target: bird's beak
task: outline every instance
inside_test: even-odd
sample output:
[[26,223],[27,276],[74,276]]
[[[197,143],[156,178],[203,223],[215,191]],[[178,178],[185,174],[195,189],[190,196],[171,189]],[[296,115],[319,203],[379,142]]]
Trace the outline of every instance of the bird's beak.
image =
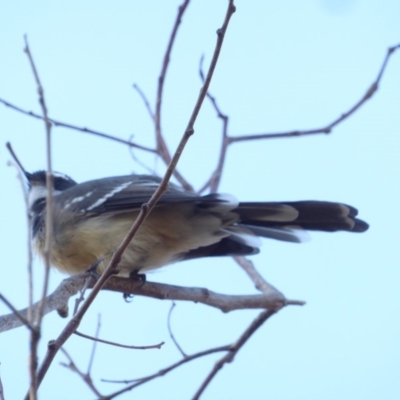
[[33,174],[30,173],[24,170],[22,170],[23,173],[27,180],[27,183],[30,189],[32,187],[34,179]]
[[33,174],[30,173],[26,171],[22,171],[25,176],[29,182],[30,181],[33,179]]

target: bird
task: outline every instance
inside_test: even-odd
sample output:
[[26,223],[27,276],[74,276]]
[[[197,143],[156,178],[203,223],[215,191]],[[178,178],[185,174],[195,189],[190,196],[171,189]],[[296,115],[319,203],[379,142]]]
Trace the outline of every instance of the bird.
[[[358,233],[366,231],[370,225],[357,217],[358,210],[350,205],[334,202],[312,200],[279,202],[240,202],[232,195],[217,193],[200,195],[169,182],[167,188],[126,249],[118,266],[119,275],[124,276],[146,272],[173,263],[202,257],[223,256],[246,256],[259,253],[260,237],[289,242],[303,242],[306,231],[345,231]],[[102,273],[108,265],[113,253],[122,241],[139,213],[143,203],[148,201],[161,182],[158,176],[134,174],[97,179],[78,183],[65,174],[53,172],[52,178],[53,208],[52,221],[53,231],[50,264],[60,271],[72,275],[84,272],[97,261],[97,272]],[[39,255],[44,257],[47,201],[46,171],[41,170],[33,173],[23,171],[28,183],[28,203],[33,246]]]

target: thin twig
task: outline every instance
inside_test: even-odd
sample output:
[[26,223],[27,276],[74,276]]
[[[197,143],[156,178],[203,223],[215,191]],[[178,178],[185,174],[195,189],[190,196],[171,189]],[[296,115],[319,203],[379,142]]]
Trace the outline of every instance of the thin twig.
[[151,108],[149,101],[146,95],[143,90],[142,90],[138,84],[135,83],[134,82],[133,87],[139,95],[142,100],[149,115],[153,123],[154,123],[155,120],[154,113]]
[[[132,147],[155,154],[157,152],[156,149],[152,149],[132,142],[128,140],[125,140],[109,134],[84,127],[81,127],[50,118],[48,118],[49,123],[57,127],[61,127],[77,131],[94,135],[103,138],[127,145],[127,146]],[[43,120],[43,116],[40,115],[34,112],[25,110],[20,107],[15,105],[4,99],[0,98],[0,102],[7,107],[20,113],[38,119]]]
[[182,18],[190,1],[191,0],[184,0],[182,4],[178,8],[178,12],[175,21],[167,46],[158,80],[155,110],[153,116],[155,129],[157,148],[157,152],[168,166],[171,161],[171,157],[162,134],[161,121],[162,100],[163,94],[164,84],[169,64],[171,53]]
[[224,39],[227,28],[231,17],[236,9],[234,5],[233,0],[230,0],[223,24],[221,28],[217,30],[217,41],[211,62],[197,101],[186,129],[186,133],[190,136],[194,133],[194,123],[197,117],[200,110],[205,97],[206,97],[211,81],[220,53]]
[[[134,148],[132,146],[130,147],[129,148],[129,152],[132,159],[144,169],[151,175],[157,175],[155,171],[152,169],[146,164],[139,159],[134,152]],[[132,140],[133,136],[132,134],[129,139],[130,140]]]
[[[92,368],[94,361],[96,351],[97,347],[97,340],[94,340],[93,343],[91,354],[89,359],[88,366],[86,374],[90,376]],[[101,314],[98,314],[98,318],[96,330],[95,335],[95,339],[98,339],[101,327]],[[77,334],[77,331],[75,331],[75,334]]]
[[82,287],[79,292],[80,294],[78,298],[76,298],[73,313],[75,316],[79,308],[79,306],[85,299],[84,295],[85,295],[86,290],[88,289],[90,284],[93,280],[93,278],[89,273]]
[[182,357],[186,357],[187,355],[183,350],[175,338],[172,331],[171,324],[171,318],[173,310],[174,309],[176,305],[174,301],[173,301],[169,310],[167,320],[167,325],[170,337],[171,337],[171,339],[177,348],[180,353],[181,353]]
[[[162,133],[161,120],[162,101],[164,85],[173,46],[175,42],[176,36],[184,14],[190,1],[191,0],[184,0],[182,4],[178,7],[178,11],[170,37],[167,46],[164,56],[158,82],[156,100],[155,111],[153,112],[148,101],[147,97],[138,85],[134,83],[133,87],[138,93],[144,103],[147,110],[154,124],[157,151],[156,152],[167,166],[171,163],[171,156]],[[176,168],[173,174],[182,187],[189,191],[193,191],[193,187],[189,183],[180,173]]]
[[[44,256],[45,266],[45,273],[42,298],[44,299],[47,295],[47,291],[48,287],[50,266],[51,252],[53,236],[52,211],[53,211],[53,184],[51,154],[51,124],[48,115],[48,110],[45,99],[43,86],[41,82],[31,53],[26,35],[24,36],[25,44],[24,51],[26,54],[30,63],[33,74],[36,82],[38,95],[39,95],[39,103],[41,107],[45,125],[46,139],[46,159],[47,163],[46,178],[47,195],[46,200],[46,212],[45,223],[46,227],[45,234]],[[40,321],[42,317],[42,313],[39,309],[37,325],[40,325]]]
[[199,352],[192,355],[187,356],[179,361],[165,368],[154,374],[145,377],[132,380],[123,380],[125,381],[117,380],[107,380],[103,379],[102,382],[125,383],[134,382],[134,383],[118,391],[104,397],[102,400],[109,400],[118,396],[121,394],[131,390],[135,388],[156,378],[163,376],[182,365],[191,361],[195,359],[219,352],[224,351],[231,351],[231,345],[227,345],[214,348]]
[[130,345],[126,345],[102,339],[88,335],[82,333],[78,331],[75,331],[74,334],[81,337],[97,342],[110,345],[112,346],[124,348],[128,349],[141,350],[156,349],[160,349],[165,343],[166,342],[161,342],[157,344],[153,345],[140,346]]
[[91,377],[90,373],[83,373],[77,366],[70,355],[67,351],[67,350],[62,347],[61,349],[60,349],[67,358],[69,362],[69,364],[61,362],[60,364],[65,367],[78,374],[83,381],[84,381],[97,397],[102,399],[103,397],[96,387],[95,386]]
[[25,181],[24,172],[26,171],[13,149],[10,142],[6,142],[6,147],[10,153],[14,161],[17,165],[18,177],[21,185],[25,206],[26,213],[27,217],[27,250],[28,258],[27,262],[28,282],[28,300],[29,310],[27,320],[33,325],[34,321],[31,308],[33,304],[34,291],[33,284],[33,273],[32,266],[33,258],[31,242],[32,222],[29,216],[29,209],[28,192]]
[[255,333],[258,328],[262,326],[265,321],[275,314],[275,310],[266,310],[261,313],[250,325],[234,344],[230,347],[230,352],[228,353],[217,362],[198,390],[193,397],[193,400],[199,399],[201,395],[214,377],[215,377],[218,372],[224,365],[224,364],[232,362],[234,358],[238,352],[244,345],[251,336]]
[[[228,131],[229,117],[221,111],[218,105],[215,97],[210,94],[210,92],[207,92],[207,97],[210,101],[219,118],[222,120],[222,139],[220,151],[220,155],[218,159],[218,163],[216,168],[211,175],[209,179],[198,191],[198,193],[202,193],[209,188],[211,192],[216,192],[219,186],[220,181],[222,174],[223,168],[225,163],[226,155],[229,143],[228,140]],[[203,83],[205,79],[203,69],[204,56],[202,56],[200,60],[199,67],[199,75]]]
[[[43,86],[42,84],[28,44],[27,35],[24,36],[25,44],[24,51],[28,58],[35,80],[39,97],[39,103],[41,107],[43,116],[43,120],[45,124],[46,140],[46,159],[47,163],[46,178],[46,186],[47,190],[46,203],[46,210],[45,223],[46,227],[45,234],[44,256],[45,268],[45,272],[42,296],[43,302],[47,295],[49,279],[50,264],[53,235],[53,225],[52,221],[53,207],[53,184],[51,153],[51,124],[48,115],[48,110],[45,99]],[[39,309],[36,323],[39,327],[42,318],[44,304]]]
[[[233,258],[236,262],[248,275],[251,279],[255,285],[256,289],[262,292],[267,296],[273,296],[280,300],[285,304],[285,296],[277,289],[265,280],[262,276],[257,270],[254,266],[253,262],[243,256],[234,256]],[[278,300],[276,303],[277,309],[281,308],[280,302]]]
[[[10,142],[6,142],[6,147],[9,152],[11,155],[14,161],[17,165],[21,173],[22,170],[22,172],[26,171],[21,162],[14,151]],[[27,204],[27,192],[25,189],[24,193],[26,196],[25,200]]]
[[388,64],[390,58],[394,52],[400,49],[400,44],[393,46],[388,49],[385,57],[376,79],[370,86],[366,92],[358,102],[340,116],[324,127],[308,130],[298,130],[286,132],[254,134],[249,134],[237,136],[231,136],[228,138],[229,144],[244,141],[267,139],[291,137],[295,137],[318,134],[322,133],[327,134],[331,133],[333,128],[348,118],[353,114],[377,92],[381,80]]

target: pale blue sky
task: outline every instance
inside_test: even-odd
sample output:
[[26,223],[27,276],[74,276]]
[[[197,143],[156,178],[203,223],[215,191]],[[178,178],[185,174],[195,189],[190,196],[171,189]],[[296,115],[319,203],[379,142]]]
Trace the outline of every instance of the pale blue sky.
[[[313,233],[310,243],[299,245],[264,241],[261,254],[251,258],[264,276],[290,298],[306,300],[307,306],[284,309],[263,326],[230,365],[226,365],[204,394],[203,399],[344,400],[400,399],[399,251],[397,224],[400,214],[397,201],[400,141],[400,53],[393,55],[376,97],[328,136],[236,144],[230,149],[220,190],[247,201],[310,199],[340,201],[355,205],[372,227],[365,235]],[[399,1],[358,0],[250,1],[236,0],[237,13],[233,16],[211,88],[223,111],[230,115],[231,135],[313,128],[325,125],[357,102],[377,75],[387,48],[400,42]],[[35,85],[23,48],[23,36],[26,32],[44,86],[50,117],[100,130],[125,138],[134,133],[136,142],[153,145],[152,125],[143,104],[131,86],[137,82],[153,102],[161,61],[179,2],[31,1],[22,0],[0,4],[0,96],[26,109],[39,112]],[[93,335],[99,311],[102,315],[101,338],[136,345],[167,342],[162,350],[130,351],[99,345],[93,375],[94,380],[133,378],[155,372],[180,358],[169,338],[166,323],[170,303],[140,298],[127,305],[118,294],[101,293],[79,329]],[[24,206],[15,171],[5,165],[9,157],[3,144],[10,140],[27,170],[45,168],[44,124],[0,106],[0,174],[3,187],[0,203],[3,261],[0,291],[21,308],[26,306],[26,232]],[[200,87],[197,71],[201,53],[209,63],[227,2],[193,0],[184,18],[172,57],[165,88],[163,126],[170,149],[174,149],[185,127]],[[57,127],[53,131],[53,167],[79,180],[145,171],[131,159],[125,146]],[[173,315],[173,331],[187,354],[236,340],[257,312],[234,312],[227,315],[204,306],[179,303]],[[251,282],[231,260],[211,259],[182,263],[152,274],[148,279],[173,284],[204,287],[224,293],[255,293]],[[197,188],[201,186],[215,166],[220,137],[220,124],[207,102],[196,124],[195,131],[178,167]],[[7,400],[22,397],[28,384],[27,364],[28,336],[25,328],[2,334],[0,342],[1,375]],[[202,359],[139,389],[135,399],[190,399],[219,356]],[[58,364],[66,359],[59,355],[41,389],[41,399],[90,399],[95,398],[79,378]],[[75,336],[65,345],[80,367],[85,370],[92,344]],[[55,315],[45,317],[40,359],[48,341],[56,337],[66,322]],[[137,157],[161,174],[164,170],[161,162],[137,152]],[[50,278],[54,289],[64,276],[55,271]],[[115,385],[98,383],[103,394],[116,390]],[[43,265],[35,263],[36,282],[41,282]],[[8,311],[0,304],[1,314]],[[134,398],[133,393],[120,399]]]

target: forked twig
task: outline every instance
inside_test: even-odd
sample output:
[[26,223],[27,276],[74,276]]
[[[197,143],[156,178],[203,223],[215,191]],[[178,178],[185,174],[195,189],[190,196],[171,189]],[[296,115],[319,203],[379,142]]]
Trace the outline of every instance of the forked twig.
[[[257,270],[254,266],[253,262],[243,256],[235,256],[233,257],[236,262],[247,274],[253,282],[257,290],[261,291],[264,295],[269,296],[273,296],[277,298],[276,307],[276,311],[284,305],[286,305],[285,300],[286,302],[285,296],[277,289],[265,280],[262,276]],[[278,301],[280,298],[281,302]]]
[[[225,162],[226,155],[229,145],[238,142],[267,139],[295,137],[318,134],[328,134],[332,132],[332,129],[347,119],[368,101],[375,93],[379,89],[379,84],[382,78],[392,54],[400,48],[400,44],[389,47],[378,74],[374,82],[370,86],[366,93],[352,107],[330,123],[323,127],[309,130],[297,130],[284,132],[253,134],[245,134],[237,136],[233,136],[229,135],[228,130],[229,117],[223,113],[218,105],[215,97],[209,93],[206,94],[216,112],[218,117],[223,120],[222,129],[222,139],[219,158],[217,167],[212,173],[210,177],[202,187],[197,192],[202,193],[208,189],[212,192],[216,191],[219,185],[220,180]],[[202,70],[203,56],[200,61],[199,74],[202,81],[204,80],[204,75]]]
[[248,134],[237,136],[230,136],[228,139],[229,144],[244,141],[267,139],[291,137],[296,137],[323,133],[328,134],[332,132],[333,128],[348,118],[353,114],[371,98],[375,94],[379,87],[379,85],[387,66],[390,58],[394,52],[400,49],[400,44],[390,47],[387,52],[376,79],[370,86],[366,92],[358,102],[340,116],[324,127],[308,130],[298,130],[285,132],[254,134]]
[[238,352],[250,338],[264,323],[267,320],[273,315],[277,312],[273,310],[265,310],[255,319],[243,333],[236,342],[230,348],[230,352],[224,356],[217,362],[215,364],[213,368],[200,387],[193,397],[193,400],[199,399],[201,395],[212,380],[216,375],[220,369],[224,366],[224,364],[232,362],[234,358]]
[[132,380],[107,380],[103,379],[102,381],[106,382],[119,383],[125,383],[134,382],[126,387],[102,398],[105,400],[109,400],[118,396],[154,379],[163,376],[184,364],[196,359],[212,354],[219,352],[231,350],[231,345],[227,345],[214,348],[199,352],[192,355],[189,355],[177,362],[163,369],[158,372],[145,377],[139,378]]
[[[152,110],[149,101],[147,97],[140,87],[136,84],[132,85],[141,98],[153,122],[155,131],[156,147],[156,154],[158,154],[167,166],[171,163],[171,156],[165,141],[162,131],[161,122],[162,100],[164,88],[164,84],[170,60],[172,49],[175,42],[176,36],[184,14],[189,4],[190,0],[183,0],[182,4],[178,8],[178,12],[172,29],[164,56],[161,69],[158,80],[157,93],[156,98],[155,111]],[[177,180],[186,190],[193,191],[193,188],[190,184],[176,168],[173,174]]]
[[[188,301],[202,304],[219,309],[225,313],[237,310],[250,309],[275,309],[288,305],[303,306],[306,302],[298,300],[289,300],[281,297],[278,291],[272,291],[267,295],[263,294],[247,295],[228,295],[214,292],[206,288],[196,287],[184,287],[147,281],[144,283],[116,276],[112,276],[105,284],[103,289],[117,292],[137,295],[162,300]],[[80,291],[87,279],[87,274],[78,274],[70,277],[61,282],[57,289],[47,297],[44,314],[61,309],[63,310],[67,308],[69,299]],[[0,317],[0,333],[9,330],[17,328],[23,325],[20,319],[13,313]],[[27,318],[28,308],[18,311],[25,319]],[[32,306],[32,312],[34,316],[37,311],[38,303]],[[88,287],[93,287],[95,283],[91,282]]]
[[65,355],[69,362],[69,364],[63,362],[59,363],[64,367],[78,374],[81,379],[82,379],[98,398],[103,399],[103,397],[99,391],[95,386],[89,372],[87,373],[82,372],[77,366],[70,355],[66,349],[62,347],[60,350]]
[[[190,0],[184,0],[178,9],[178,11],[172,31],[171,35],[170,35],[167,47],[163,60],[160,74],[158,79],[158,83],[156,100],[155,111],[153,115],[157,147],[157,152],[168,166],[171,162],[171,157],[162,133],[161,122],[162,100],[165,80],[169,64],[171,54],[175,39],[184,14],[189,4]],[[183,187],[191,186],[182,176],[179,180]]]
[[[210,101],[218,117],[218,118],[222,120],[222,135],[220,151],[217,167],[211,175],[209,179],[198,191],[198,193],[202,193],[208,189],[212,192],[216,192],[219,186],[224,166],[229,143],[228,140],[228,131],[229,117],[221,111],[220,107],[218,106],[216,98],[209,92],[207,92],[207,97]],[[200,60],[199,71],[200,77],[203,83],[205,78],[204,76],[203,67],[204,57],[202,56]]]

